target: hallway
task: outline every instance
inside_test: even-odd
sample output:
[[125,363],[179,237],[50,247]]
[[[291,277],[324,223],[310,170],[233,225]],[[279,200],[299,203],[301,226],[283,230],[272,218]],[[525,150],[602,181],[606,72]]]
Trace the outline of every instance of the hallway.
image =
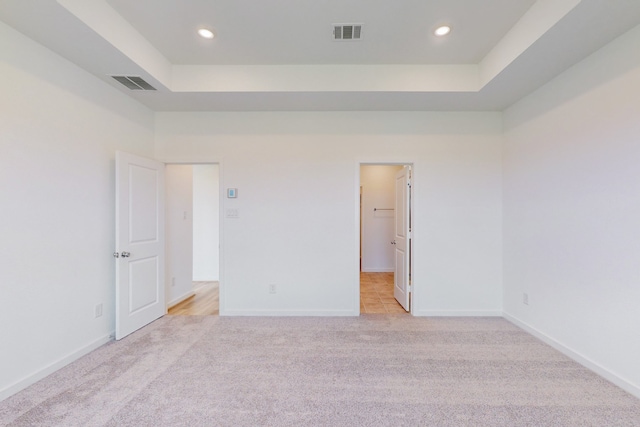
[[195,295],[170,308],[167,314],[170,315],[219,315],[219,283],[216,281],[210,281],[206,282],[194,282],[194,289]]

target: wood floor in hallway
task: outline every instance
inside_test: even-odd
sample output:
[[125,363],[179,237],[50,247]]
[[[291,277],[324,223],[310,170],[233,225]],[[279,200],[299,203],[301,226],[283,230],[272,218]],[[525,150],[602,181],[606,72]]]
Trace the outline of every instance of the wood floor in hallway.
[[403,308],[394,297],[394,272],[372,273],[360,272],[360,310],[362,314],[408,313]]
[[194,282],[194,289],[195,295],[170,308],[167,314],[170,315],[219,315],[219,283],[216,281],[210,281],[206,282]]

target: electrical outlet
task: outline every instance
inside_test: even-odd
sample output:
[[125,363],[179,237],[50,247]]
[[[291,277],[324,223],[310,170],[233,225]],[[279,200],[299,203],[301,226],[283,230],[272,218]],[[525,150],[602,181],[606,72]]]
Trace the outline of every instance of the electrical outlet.
[[268,286],[269,292],[270,294],[274,294],[278,291],[277,290],[276,284],[270,284]]
[[523,304],[528,305],[529,305],[529,300],[528,295],[527,293],[523,293]]
[[103,312],[103,305],[102,303],[95,305],[95,318],[98,318],[102,316]]

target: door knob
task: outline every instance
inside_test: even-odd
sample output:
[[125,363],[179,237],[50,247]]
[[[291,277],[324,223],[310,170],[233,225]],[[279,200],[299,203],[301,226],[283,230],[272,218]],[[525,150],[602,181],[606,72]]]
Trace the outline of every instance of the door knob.
[[113,255],[114,258],[119,258],[120,254],[118,252],[114,252]]
[[395,245],[396,243],[395,239],[394,241],[391,241],[391,244]]
[[124,252],[124,250],[121,254],[121,255],[123,258],[130,257],[131,254],[128,252]]

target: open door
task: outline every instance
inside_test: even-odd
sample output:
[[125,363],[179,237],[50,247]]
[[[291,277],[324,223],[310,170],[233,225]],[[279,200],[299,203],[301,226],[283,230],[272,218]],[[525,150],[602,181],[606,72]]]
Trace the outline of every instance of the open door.
[[117,151],[116,156],[116,251],[113,255],[116,259],[116,339],[120,339],[166,314],[164,275],[164,164],[156,161]]
[[394,235],[395,261],[394,284],[394,297],[402,306],[406,311],[410,311],[410,217],[410,167],[406,166],[396,173],[395,190],[395,214]]

